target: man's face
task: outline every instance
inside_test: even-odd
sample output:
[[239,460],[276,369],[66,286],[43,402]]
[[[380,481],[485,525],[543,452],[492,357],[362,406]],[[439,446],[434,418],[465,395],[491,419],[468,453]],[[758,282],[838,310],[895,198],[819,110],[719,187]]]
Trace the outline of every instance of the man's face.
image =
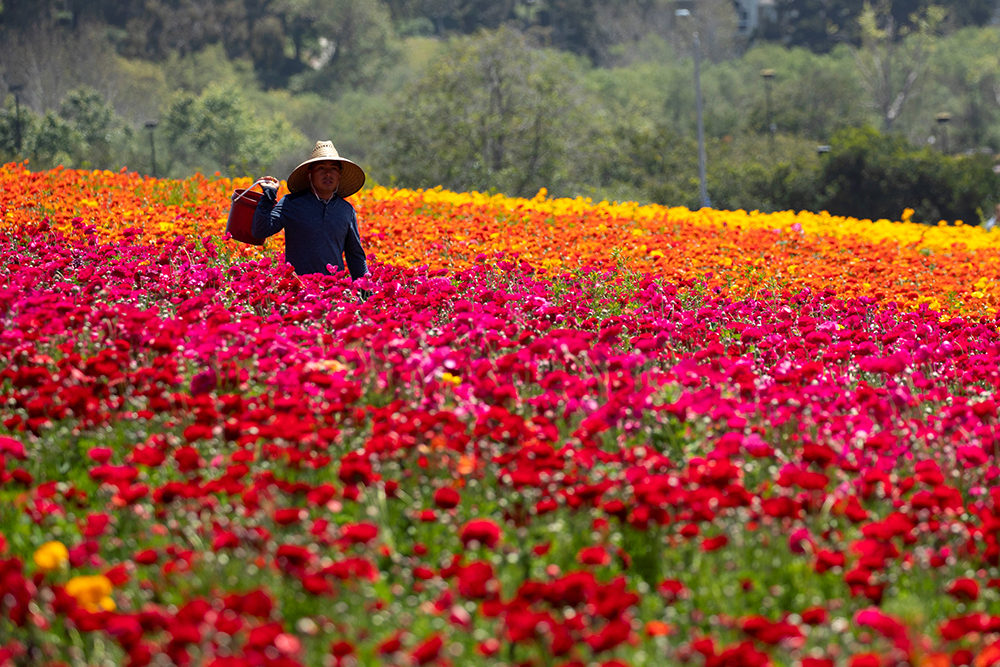
[[327,198],[336,192],[339,185],[341,173],[339,162],[328,160],[313,163],[310,168],[310,181],[314,190],[323,198]]

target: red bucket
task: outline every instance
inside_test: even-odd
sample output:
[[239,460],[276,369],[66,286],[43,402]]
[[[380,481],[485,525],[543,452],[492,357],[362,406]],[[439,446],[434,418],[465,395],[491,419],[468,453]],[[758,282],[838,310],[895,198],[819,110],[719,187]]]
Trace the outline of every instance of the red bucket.
[[255,245],[263,245],[264,241],[253,236],[251,232],[253,216],[258,203],[262,197],[262,193],[237,188],[231,197],[232,203],[228,219],[226,231],[236,240],[245,243]]

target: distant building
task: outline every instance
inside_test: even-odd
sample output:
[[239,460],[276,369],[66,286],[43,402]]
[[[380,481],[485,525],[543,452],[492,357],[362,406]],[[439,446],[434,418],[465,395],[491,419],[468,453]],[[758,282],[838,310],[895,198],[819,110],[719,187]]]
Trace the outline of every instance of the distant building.
[[738,22],[738,26],[737,30],[739,35],[746,36],[752,35],[760,25],[762,19],[767,19],[773,17],[775,12],[775,0],[733,0],[737,15]]

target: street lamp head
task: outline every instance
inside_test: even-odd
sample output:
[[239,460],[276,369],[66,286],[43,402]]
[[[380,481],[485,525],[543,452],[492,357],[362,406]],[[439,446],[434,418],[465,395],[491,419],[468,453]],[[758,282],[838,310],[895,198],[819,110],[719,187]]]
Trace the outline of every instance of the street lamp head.
[[149,120],[144,123],[145,128],[152,130],[158,126],[158,121],[156,120]]
[[948,112],[943,112],[936,114],[936,122],[942,125],[948,123],[951,119],[951,114]]
[[762,69],[759,74],[766,80],[772,80],[775,76],[775,69]]
[[675,17],[687,17],[691,16],[691,10],[684,8],[680,9],[675,9]]
[[829,153],[831,149],[831,145],[820,145],[816,147],[817,154],[820,155],[827,153]]

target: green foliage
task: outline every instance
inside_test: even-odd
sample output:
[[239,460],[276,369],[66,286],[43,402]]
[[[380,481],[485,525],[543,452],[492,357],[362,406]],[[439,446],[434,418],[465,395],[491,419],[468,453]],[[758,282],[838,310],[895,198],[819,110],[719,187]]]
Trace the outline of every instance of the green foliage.
[[992,170],[992,159],[983,155],[949,157],[929,148],[915,149],[900,135],[881,135],[872,128],[843,130],[834,135],[831,150],[819,174],[821,190],[817,200],[817,209],[827,210],[833,214],[895,219],[907,208],[914,209],[913,221],[933,224],[941,220],[962,220],[973,225],[980,222],[977,210],[986,210],[990,203],[1000,198],[1000,181]]
[[[807,48],[817,53],[828,53],[842,43],[860,43],[862,36],[857,23],[864,10],[865,0],[774,0],[773,11],[763,15],[760,36],[764,39],[792,46]],[[913,28],[918,21],[917,16],[933,7],[939,7],[947,13],[949,25],[954,28],[989,25],[997,8],[994,0],[894,0],[890,3],[883,3],[895,24],[905,30]]]
[[788,144],[778,150],[778,160],[769,160],[762,156],[752,160],[732,154],[717,158],[720,165],[709,173],[709,191],[715,206],[727,209],[759,210],[769,212],[780,210],[826,210],[832,214],[871,219],[899,219],[907,208],[915,209],[911,221],[935,225],[941,220],[962,220],[969,224],[980,224],[980,211],[989,210],[1000,197],[1000,180],[992,170],[992,160],[986,155],[949,156],[930,148],[915,149],[905,138],[897,134],[884,135],[869,127],[864,129],[846,129],[833,134],[830,153],[820,157],[805,157],[804,147]]
[[[713,146],[709,156],[708,187],[713,206],[725,209],[770,212],[785,210],[818,210],[816,194],[818,162],[814,143],[798,138],[780,136],[775,138],[773,147],[768,137],[758,135],[750,137],[746,136]],[[693,166],[688,170],[693,174]]]
[[79,136],[79,141],[75,142],[76,163],[83,167],[108,168],[114,166],[118,157],[123,153],[122,148],[131,142],[134,134],[130,127],[125,126],[115,114],[113,109],[96,90],[86,87],[81,87],[70,92],[61,104],[59,115],[70,124]]
[[373,85],[398,56],[389,12],[379,0],[285,0],[284,5],[287,9],[286,22],[289,26],[298,60],[309,65],[289,82],[293,90],[314,92],[329,98],[335,98],[347,87],[365,87]]
[[[995,152],[1000,150],[1000,105],[997,101],[997,92],[1000,88],[1000,31],[969,28],[940,40],[928,64],[922,94],[913,100],[909,116],[905,118],[907,136],[915,143],[923,143],[932,136],[937,146],[955,151],[988,147]],[[939,112],[947,112],[952,115],[947,127],[935,126],[933,120]]]
[[452,41],[419,81],[393,101],[393,109],[376,117],[366,130],[377,174],[384,180],[411,187],[443,187],[460,190],[496,190],[514,195],[532,195],[544,186],[557,193],[587,180],[580,176],[586,172],[593,146],[588,126],[594,115],[580,113],[586,101],[580,86],[580,70],[569,56],[530,47],[523,35],[506,27],[497,31]]
[[51,111],[47,111],[39,120],[30,139],[30,143],[26,144],[33,164],[36,168],[50,168],[55,165],[64,164],[72,165],[73,161],[70,153],[79,142],[80,138],[70,124]]
[[622,191],[623,196],[614,198],[646,198],[659,204],[699,208],[697,176],[697,143],[691,138],[682,136],[663,124],[652,128],[620,127],[617,132],[620,150],[618,159],[606,162],[601,181],[620,184],[631,189],[632,197],[627,196],[628,190]]
[[170,102],[165,115],[164,128],[170,156],[167,165],[170,171],[182,173],[191,169],[198,169],[206,172],[223,171],[232,175],[259,175],[266,166],[282,154],[307,141],[294,130],[283,115],[277,114],[265,122],[261,121],[248,106],[239,91],[231,86],[211,85],[198,97],[187,93],[180,93]]
[[93,89],[82,87],[71,91],[60,104],[59,111],[49,110],[39,117],[23,104],[20,108],[21,151],[17,151],[17,110],[12,97],[8,99],[0,119],[0,160],[29,159],[32,168],[47,169],[59,165],[84,168],[117,169],[124,165],[134,156],[135,142],[134,132],[117,117],[109,104]]

